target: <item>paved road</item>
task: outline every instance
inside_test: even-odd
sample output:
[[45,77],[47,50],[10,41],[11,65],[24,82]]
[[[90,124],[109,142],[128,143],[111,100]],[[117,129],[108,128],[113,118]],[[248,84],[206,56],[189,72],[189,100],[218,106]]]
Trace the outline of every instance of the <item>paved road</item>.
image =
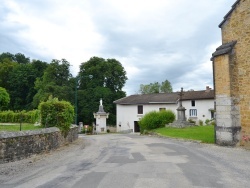
[[13,169],[19,165],[21,169],[15,172],[8,171],[5,175],[0,176],[0,187],[5,188],[22,187],[27,188],[31,187],[48,188],[78,187],[91,188],[145,188],[150,187],[154,188],[211,187],[224,187],[228,188],[245,187],[250,187],[250,151],[246,151],[242,149],[227,148],[190,142],[179,141],[172,139],[167,139],[131,134],[122,135],[118,134],[109,134],[105,135],[85,136],[79,138],[77,142],[61,149],[45,155],[41,155],[28,159],[33,161],[12,163]]

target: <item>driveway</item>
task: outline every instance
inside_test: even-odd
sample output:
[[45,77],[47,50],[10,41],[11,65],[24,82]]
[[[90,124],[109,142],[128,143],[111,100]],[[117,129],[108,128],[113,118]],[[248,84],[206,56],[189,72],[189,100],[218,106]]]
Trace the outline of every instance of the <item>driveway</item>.
[[106,135],[82,136],[74,143],[52,152],[39,155],[20,161],[0,165],[0,188],[7,188],[20,187],[27,188],[31,187],[48,188],[78,187],[91,188],[148,188],[186,187],[224,187],[228,188],[245,187],[249,187],[250,179],[250,152],[239,148],[228,148],[192,142],[146,136],[141,136],[134,134],[104,134]]

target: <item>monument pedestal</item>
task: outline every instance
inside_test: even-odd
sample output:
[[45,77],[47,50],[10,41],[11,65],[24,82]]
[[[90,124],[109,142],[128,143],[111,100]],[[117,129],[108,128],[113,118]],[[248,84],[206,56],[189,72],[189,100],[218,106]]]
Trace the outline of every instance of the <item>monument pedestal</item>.
[[181,88],[181,91],[179,95],[180,95],[180,99],[179,102],[180,100],[179,107],[177,109],[177,120],[172,123],[171,123],[165,126],[168,127],[174,127],[181,128],[190,126],[194,126],[196,124],[192,123],[191,123],[187,121],[186,122],[185,111],[186,111],[185,107],[182,106],[182,100],[183,92],[183,88]]
[[102,101],[103,100],[100,100],[100,104],[98,112],[93,114],[95,119],[96,119],[96,127],[95,125],[96,129],[95,132],[98,133],[105,133],[107,132],[106,123],[106,119],[108,118],[109,114],[110,113],[106,113],[103,108]]

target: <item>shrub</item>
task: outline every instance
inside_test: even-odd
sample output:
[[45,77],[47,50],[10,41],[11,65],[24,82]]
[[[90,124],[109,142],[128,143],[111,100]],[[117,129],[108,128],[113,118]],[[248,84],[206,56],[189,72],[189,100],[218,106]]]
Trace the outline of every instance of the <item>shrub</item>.
[[202,126],[203,126],[203,121],[201,120],[199,120],[199,125]]
[[196,121],[192,119],[188,119],[188,122],[191,123],[197,124],[196,123]]
[[0,122],[5,123],[17,123],[21,122],[26,123],[34,123],[40,120],[40,115],[39,110],[34,110],[26,112],[25,110],[17,112],[12,111],[8,110],[9,111],[4,111],[0,112]]
[[210,120],[208,119],[207,120],[206,118],[205,123],[207,126],[210,122]]
[[144,115],[144,117],[139,121],[140,131],[142,134],[146,131],[144,130],[150,130],[158,128],[163,127],[167,124],[173,122],[175,119],[175,114],[170,110],[164,110],[159,112],[153,111],[148,113]]
[[71,123],[73,122],[74,116],[74,108],[69,102],[65,101],[60,101],[56,98],[52,98],[50,97],[48,101],[44,102],[42,102],[39,104],[39,108],[41,115],[41,125],[45,127],[53,127],[55,126],[62,130],[62,132],[66,135],[70,128]]
[[111,130],[107,129],[107,133],[110,133],[110,131]]

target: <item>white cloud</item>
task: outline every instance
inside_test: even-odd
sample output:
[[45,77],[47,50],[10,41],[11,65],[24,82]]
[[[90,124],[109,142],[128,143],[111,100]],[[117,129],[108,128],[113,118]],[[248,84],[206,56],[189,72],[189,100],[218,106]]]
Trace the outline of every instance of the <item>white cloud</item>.
[[197,1],[175,0],[90,0],[77,0],[73,2],[69,0],[49,0],[39,1],[25,0],[21,1],[15,0],[4,0],[0,7],[0,53],[7,51],[13,53],[21,52],[30,57],[49,61],[53,58],[58,59],[65,58],[73,65],[71,70],[74,76],[79,70],[79,65],[93,56],[97,56],[105,58],[115,58],[122,63],[127,72],[128,80],[125,89],[129,95],[137,92],[140,84],[147,84],[156,81],[160,82],[168,79],[172,84],[175,91],[182,87],[191,89],[204,89],[206,84],[212,86],[212,71],[210,59],[211,54],[220,43],[220,31],[217,26],[236,0],[201,0]]

